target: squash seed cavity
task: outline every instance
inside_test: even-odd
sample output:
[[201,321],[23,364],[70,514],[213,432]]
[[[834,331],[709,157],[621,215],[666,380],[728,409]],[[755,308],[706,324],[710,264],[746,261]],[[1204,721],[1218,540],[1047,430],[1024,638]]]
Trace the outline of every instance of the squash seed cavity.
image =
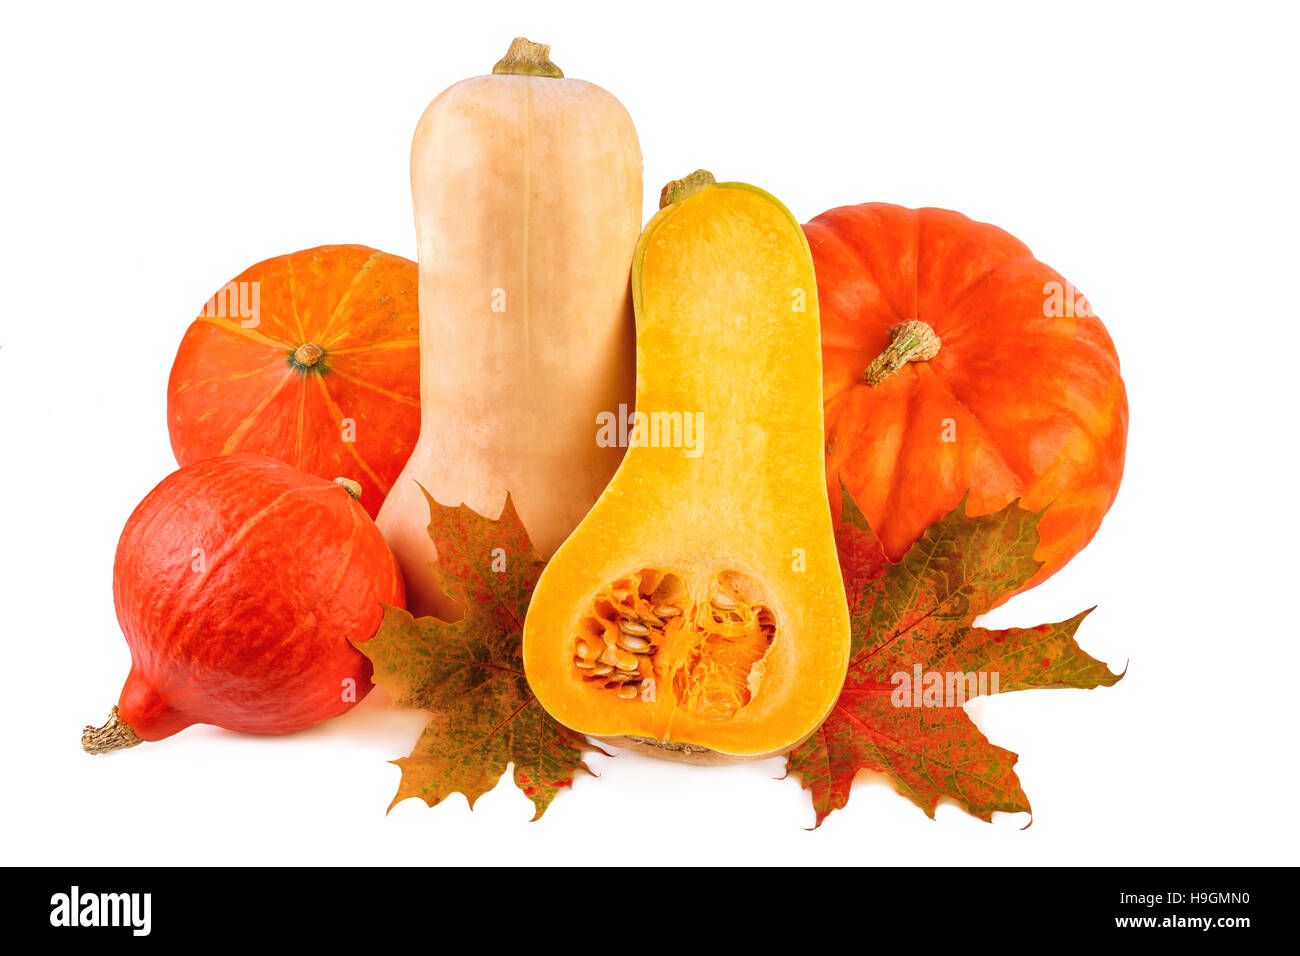
[[764,659],[777,633],[776,619],[753,580],[731,570],[715,576],[701,600],[692,600],[680,576],[656,569],[646,569],[616,579],[597,594],[588,613],[582,618],[574,646],[575,673],[595,692],[608,693],[613,699],[631,702],[652,702],[666,689],[679,705],[703,716],[719,720],[730,719],[752,700],[762,680]]

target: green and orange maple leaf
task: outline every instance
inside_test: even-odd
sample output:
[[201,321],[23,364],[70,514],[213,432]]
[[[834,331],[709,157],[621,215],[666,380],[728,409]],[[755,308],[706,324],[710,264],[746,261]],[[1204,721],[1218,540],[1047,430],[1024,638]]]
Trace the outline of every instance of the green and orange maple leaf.
[[[889,563],[873,531],[846,491],[836,543],[848,593],[851,622],[851,663],[842,693],[820,729],[788,756],[788,767],[811,793],[818,823],[847,803],[858,770],[887,774],[897,789],[932,817],[940,798],[951,797],[973,815],[989,821],[994,811],[1029,812],[1030,806],[1013,768],[1018,756],[987,741],[962,706],[967,694],[989,690],[995,674],[998,692],[1035,688],[1089,688],[1112,685],[1122,677],[1082,651],[1073,636],[1088,610],[1060,623],[992,631],[972,626],[974,619],[1028,580],[1041,566],[1034,558],[1039,515],[1011,503],[997,513],[967,518],[964,501],[929,529],[896,564]],[[918,675],[929,695],[910,687]]]
[[[998,631],[973,627],[973,620],[1036,573],[1037,515],[1012,503],[999,512],[968,519],[964,502],[929,529],[898,563],[890,563],[862,513],[846,492],[836,542],[848,593],[852,638],[851,661],[842,693],[819,731],[789,755],[788,766],[811,794],[817,822],[846,805],[858,770],[880,771],[931,817],[940,799],[948,796],[985,821],[996,811],[1027,812],[1031,809],[1014,770],[1016,755],[987,741],[961,705],[944,696],[953,674],[965,693],[964,675],[996,674],[998,693],[1029,688],[1110,686],[1122,678],[1078,648],[1073,636],[1087,611],[1059,623]],[[374,664],[374,679],[400,707],[427,710],[431,716],[410,755],[394,762],[403,773],[393,804],[414,796],[433,806],[455,792],[464,793],[471,807],[513,764],[515,782],[534,804],[536,820],[586,766],[582,752],[600,749],[547,715],[530,690],[522,664],[522,629],[528,603],[545,562],[537,555],[509,499],[496,522],[463,507],[443,507],[426,494],[441,585],[467,612],[454,624],[388,607],[377,635],[358,646]],[[940,676],[935,702],[924,692],[900,700],[897,677]],[[971,694],[987,690],[975,680]]]
[[463,506],[452,508],[439,505],[425,492],[430,508],[429,532],[439,555],[438,570],[441,587],[465,610],[465,617],[451,624],[429,616],[417,619],[403,610],[389,607],[374,638],[356,645],[374,664],[374,682],[388,692],[397,707],[428,710],[430,718],[409,756],[393,762],[402,769],[401,783],[390,807],[409,797],[419,797],[432,807],[456,791],[464,794],[472,808],[478,797],[495,787],[511,762],[515,782],[533,803],[537,820],[560,790],[569,786],[577,773],[589,771],[583,759],[583,750],[598,750],[583,736],[560,725],[544,711],[530,690],[522,664],[522,628],[528,604],[545,561],[537,555],[508,497],[500,518],[494,522]]

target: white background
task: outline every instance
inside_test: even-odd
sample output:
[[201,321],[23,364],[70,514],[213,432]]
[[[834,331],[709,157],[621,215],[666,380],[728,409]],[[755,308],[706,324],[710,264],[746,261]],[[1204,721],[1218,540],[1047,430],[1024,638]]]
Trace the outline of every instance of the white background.
[[[412,863],[1295,863],[1297,621],[1296,418],[1298,216],[1296,13],[1282,4],[1082,4],[557,3],[8,4],[0,33],[0,190],[4,190],[0,362],[4,506],[0,511],[3,662],[0,857],[5,863],[85,864]],[[173,468],[164,415],[167,374],[181,334],[213,290],[256,260],[326,242],[359,242],[415,258],[407,169],[410,134],[427,101],[456,80],[488,71],[515,34],[550,43],[565,74],[598,82],[623,100],[637,124],[644,152],[647,218],[662,184],[698,167],[773,190],[803,221],[832,206],[875,200],[950,207],[1009,229],[1085,293],[1113,333],[1133,409],[1127,471],[1117,503],[1093,544],[1062,573],[989,618],[997,625],[1051,622],[1098,603],[1078,635],[1085,649],[1129,673],[1114,689],[1013,693],[969,707],[989,739],[1021,754],[1018,770],[1036,815],[981,822],[946,804],[932,822],[884,782],[859,781],[849,805],[814,833],[809,799],[776,761],[703,769],[626,756],[602,758],[533,825],[530,803],[506,780],[471,812],[460,795],[431,810],[414,799],[384,813],[421,717],[389,710],[378,692],[350,715],[288,739],[243,737],[205,726],[105,759],[80,752],[79,729],[106,716],[129,666],[109,587],[116,537],[136,501]],[[604,838],[631,828],[658,835],[646,844]]]

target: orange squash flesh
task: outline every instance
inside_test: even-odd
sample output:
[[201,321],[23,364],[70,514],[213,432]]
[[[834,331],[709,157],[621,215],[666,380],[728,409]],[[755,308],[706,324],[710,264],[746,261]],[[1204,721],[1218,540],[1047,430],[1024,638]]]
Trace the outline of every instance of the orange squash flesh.
[[637,329],[637,412],[626,457],[595,506],[549,561],[532,598],[523,637],[526,674],[542,705],[563,724],[594,736],[642,739],[673,755],[754,757],[788,750],[815,730],[838,696],[849,650],[848,613],[834,545],[823,470],[820,343],[813,267],[803,233],[785,207],[765,192],[741,183],[710,184],[661,210],[642,233],[633,262],[633,291]]

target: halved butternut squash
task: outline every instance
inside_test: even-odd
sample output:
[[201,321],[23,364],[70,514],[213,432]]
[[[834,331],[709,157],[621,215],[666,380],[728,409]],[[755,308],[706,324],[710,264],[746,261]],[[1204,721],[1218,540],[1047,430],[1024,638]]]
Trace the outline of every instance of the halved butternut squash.
[[631,269],[637,333],[636,412],[618,425],[628,436],[626,456],[597,503],[557,551],[539,579],[525,623],[523,645],[527,677],[539,700],[556,719],[577,731],[640,745],[658,754],[692,759],[751,758],[789,750],[817,728],[840,692],[848,661],[850,623],[834,543],[824,475],[819,324],[813,266],[804,234],[790,212],[770,194],[746,184],[722,183],[701,171],[664,189],[660,211],[642,232]]

